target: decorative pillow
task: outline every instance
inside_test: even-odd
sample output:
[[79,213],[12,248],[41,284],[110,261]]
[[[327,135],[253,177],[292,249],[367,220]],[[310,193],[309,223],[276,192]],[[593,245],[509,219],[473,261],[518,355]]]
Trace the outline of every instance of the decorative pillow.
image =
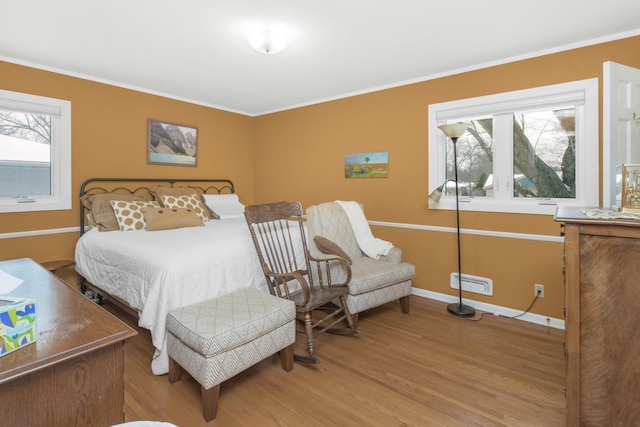
[[327,254],[335,255],[345,259],[351,266],[352,262],[351,259],[342,248],[341,248],[334,242],[327,238],[320,236],[315,236],[313,240],[317,247],[322,253]]
[[120,231],[141,230],[146,228],[146,224],[142,209],[146,207],[159,207],[158,202],[146,201],[128,201],[112,200],[111,202],[119,227]]
[[244,205],[239,200],[238,196],[235,194],[223,194],[217,195],[203,194],[202,197],[208,209],[216,214],[219,219],[224,220],[224,219],[243,218],[244,216]]
[[181,208],[190,209],[195,212],[202,221],[208,221],[209,217],[208,211],[200,199],[199,195],[195,194],[189,195],[173,196],[165,195],[161,196],[161,203],[163,207],[172,208]]
[[84,207],[90,210],[91,225],[97,227],[99,231],[110,231],[119,230],[119,225],[113,209],[110,203],[112,200],[131,201],[148,201],[143,197],[130,194],[106,193],[98,194],[86,194],[82,196],[81,201]]
[[154,196],[155,200],[161,204],[161,200],[163,196],[179,196],[196,194],[196,195],[200,194],[196,188],[188,187],[173,187],[157,186],[149,190]]
[[151,231],[172,229],[185,227],[204,226],[203,222],[197,214],[192,210],[183,208],[145,207],[141,209],[146,223],[147,230]]

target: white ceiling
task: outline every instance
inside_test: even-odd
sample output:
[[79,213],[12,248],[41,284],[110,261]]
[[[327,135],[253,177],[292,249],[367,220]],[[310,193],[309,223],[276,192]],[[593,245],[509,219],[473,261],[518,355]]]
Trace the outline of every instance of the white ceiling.
[[[323,0],[319,1],[295,0],[2,0],[0,11],[0,59],[171,97],[253,116],[431,78],[451,73],[618,38],[640,34],[640,0],[484,0],[394,0]],[[289,48],[274,55],[259,54],[247,44],[248,30],[262,25],[281,26],[290,34]]]

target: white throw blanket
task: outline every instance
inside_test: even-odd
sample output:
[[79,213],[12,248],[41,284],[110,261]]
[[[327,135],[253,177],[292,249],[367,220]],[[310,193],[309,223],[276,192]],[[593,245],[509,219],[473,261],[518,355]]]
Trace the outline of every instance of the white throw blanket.
[[392,243],[374,237],[370,229],[369,225],[359,204],[354,201],[345,201],[335,200],[341,206],[347,215],[353,230],[360,249],[370,258],[378,259],[382,256],[387,254],[393,246]]

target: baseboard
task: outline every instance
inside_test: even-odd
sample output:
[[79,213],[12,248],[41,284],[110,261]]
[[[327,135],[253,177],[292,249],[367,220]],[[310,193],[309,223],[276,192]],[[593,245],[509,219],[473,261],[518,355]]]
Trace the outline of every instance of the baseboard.
[[[463,298],[463,303],[471,306],[480,311],[491,313],[497,316],[501,316],[512,317],[521,314],[523,310],[518,310],[481,302],[471,300]],[[565,323],[563,319],[558,319],[532,313],[527,313],[515,319],[559,329],[565,329]],[[412,288],[412,295],[418,296],[439,301],[450,303],[458,301],[458,297],[446,294],[439,293],[416,288]]]

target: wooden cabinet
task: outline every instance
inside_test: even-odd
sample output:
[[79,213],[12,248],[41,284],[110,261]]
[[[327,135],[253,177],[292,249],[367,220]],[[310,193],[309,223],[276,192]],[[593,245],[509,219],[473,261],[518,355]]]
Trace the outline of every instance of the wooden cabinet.
[[0,269],[24,282],[7,296],[36,298],[36,321],[37,339],[35,343],[28,345],[0,358],[0,400],[2,404],[0,415],[0,424],[10,426],[108,426],[124,422],[124,341],[137,334],[134,330],[62,282],[58,278],[30,259],[20,259],[0,262]]
[[640,418],[640,327],[640,221],[630,221],[588,218],[578,210],[559,208],[555,220],[565,224],[565,272],[567,376],[566,383],[567,415],[567,426],[623,426],[638,425]]

